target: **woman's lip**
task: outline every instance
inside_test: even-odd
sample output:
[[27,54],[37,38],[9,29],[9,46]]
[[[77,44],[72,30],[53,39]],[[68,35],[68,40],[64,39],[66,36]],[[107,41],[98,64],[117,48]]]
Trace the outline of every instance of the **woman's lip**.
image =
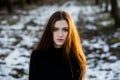
[[59,40],[64,40],[62,39],[56,39]]
[[63,41],[63,39],[56,39],[59,41]]

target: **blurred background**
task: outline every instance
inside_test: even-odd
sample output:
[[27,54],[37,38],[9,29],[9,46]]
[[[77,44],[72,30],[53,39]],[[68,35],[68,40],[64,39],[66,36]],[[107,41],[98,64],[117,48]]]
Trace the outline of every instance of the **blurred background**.
[[120,0],[0,0],[0,80],[28,80],[29,67],[30,55],[34,45],[37,43],[41,36],[46,23],[51,14],[58,10],[65,10],[71,14],[74,20],[76,26],[79,31],[82,41],[82,43],[87,60],[87,70],[85,78],[85,80],[120,80],[120,66],[119,68],[120,62]]

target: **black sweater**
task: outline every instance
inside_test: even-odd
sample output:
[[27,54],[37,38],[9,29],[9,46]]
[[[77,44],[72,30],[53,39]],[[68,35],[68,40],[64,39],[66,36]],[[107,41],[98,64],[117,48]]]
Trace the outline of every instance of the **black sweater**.
[[[63,61],[65,60],[63,56],[63,50],[60,48],[61,49],[57,48],[59,49],[55,48],[52,48],[52,49],[45,51],[36,50],[32,51],[32,53],[30,59],[29,74],[29,80],[79,80],[80,71],[78,63],[72,58],[71,57],[70,63],[71,61],[72,65],[71,67],[68,60],[68,62]],[[74,79],[72,78],[72,74],[74,75]]]

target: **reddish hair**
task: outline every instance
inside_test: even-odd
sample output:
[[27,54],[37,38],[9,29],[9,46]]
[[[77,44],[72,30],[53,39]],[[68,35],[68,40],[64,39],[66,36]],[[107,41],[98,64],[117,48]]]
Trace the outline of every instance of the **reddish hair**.
[[56,21],[61,20],[63,19],[67,21],[69,28],[69,30],[67,38],[63,47],[63,48],[65,52],[66,57],[69,58],[71,54],[72,55],[76,58],[75,59],[79,62],[80,70],[81,68],[80,79],[83,80],[84,80],[86,69],[86,58],[82,48],[80,36],[76,27],[74,24],[74,23],[70,14],[69,14],[65,11],[56,11],[50,18],[48,21],[48,22],[42,36],[35,49],[38,50],[42,50],[40,49],[45,50],[46,50],[50,48],[52,45],[53,47],[54,42],[53,41],[53,33],[52,28],[54,25]]

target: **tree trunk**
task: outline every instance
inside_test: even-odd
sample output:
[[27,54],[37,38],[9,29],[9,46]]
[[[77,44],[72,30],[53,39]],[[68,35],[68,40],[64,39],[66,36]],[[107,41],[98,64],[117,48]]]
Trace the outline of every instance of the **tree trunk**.
[[116,28],[120,27],[120,17],[118,4],[118,0],[111,0],[111,4],[112,8],[111,10],[111,14],[114,19],[115,23],[115,28]]
[[3,7],[3,0],[0,0],[0,8]]
[[18,3],[20,7],[20,8],[24,8],[25,4],[25,0],[19,0],[19,3]]
[[107,0],[105,0],[105,12],[108,12],[109,1]]
[[28,4],[32,4],[33,0],[26,0],[27,5]]
[[95,5],[99,5],[100,1],[101,0],[95,0]]
[[9,13],[12,13],[13,11],[13,5],[11,0],[5,0],[4,3],[5,3]]

